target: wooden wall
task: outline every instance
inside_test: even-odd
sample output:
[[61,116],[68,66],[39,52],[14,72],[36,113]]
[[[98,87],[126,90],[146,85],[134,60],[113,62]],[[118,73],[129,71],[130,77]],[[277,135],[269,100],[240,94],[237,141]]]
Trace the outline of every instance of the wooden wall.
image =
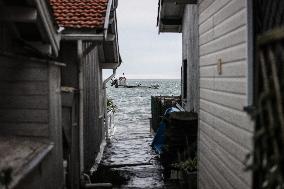
[[80,155],[79,116],[79,76],[78,78],[79,68],[77,52],[77,46],[76,42],[70,41],[62,41],[60,45],[61,46],[60,55],[60,59],[67,65],[61,71],[62,75],[61,84],[62,87],[68,87],[76,90],[72,92],[62,92],[62,122],[64,138],[64,157],[68,162],[67,188],[76,189],[80,188]]
[[[201,0],[199,3],[199,32],[200,76],[200,109],[199,114],[200,118],[199,133],[199,188],[214,189],[222,189],[236,188],[240,189],[251,188],[252,182],[252,173],[243,171],[245,167],[243,163],[247,154],[252,150],[253,146],[252,140],[253,134],[253,124],[248,116],[243,110],[246,105],[247,94],[246,93],[247,77],[246,73],[247,61],[246,53],[247,45],[246,0]],[[220,58],[222,74],[218,74],[218,62]]]
[[[85,58],[83,63],[84,67],[84,127],[84,166],[87,172],[94,165],[96,157],[100,150],[100,146],[103,139],[103,126],[101,121],[100,116],[101,101],[100,96],[102,88],[101,83],[102,74],[100,68],[99,64],[99,60],[98,47],[95,47]],[[83,43],[83,49],[85,49],[92,44],[90,43]]]
[[10,134],[24,136],[35,136],[48,137],[49,135],[49,93],[49,84],[48,65],[45,63],[35,61],[31,61],[28,59],[8,57],[6,56],[0,56],[0,130],[1,134]]
[[[53,143],[53,148],[49,154],[40,162],[32,162],[35,160],[27,160],[37,165],[33,171],[30,171],[27,178],[23,178],[22,182],[26,183],[25,188],[32,188],[36,182],[40,182],[43,188],[50,189],[63,187],[63,173],[61,121],[61,117],[60,82],[60,68],[53,64],[49,63],[45,60],[34,58],[11,55],[6,55],[0,54],[0,131],[1,135],[9,135],[21,137],[28,137],[37,140],[46,140],[47,143]],[[35,176],[36,172],[40,171],[44,169],[40,176],[40,181],[36,181]],[[27,183],[28,178],[35,177]],[[23,188],[23,186],[18,186]]]
[[[60,88],[60,67],[44,58],[34,58],[29,55],[16,55],[16,51],[17,45],[14,49],[14,37],[9,25],[4,23],[0,23],[0,135],[11,136],[11,143],[13,138],[20,138],[27,141],[31,140],[44,142],[49,146],[54,146],[46,155],[46,148],[39,152],[39,157],[34,159],[30,157],[23,159],[25,165],[19,174],[22,179],[16,188],[39,188],[47,189],[62,188],[64,183],[63,176],[63,169],[61,131],[61,111]],[[13,153],[21,153],[18,150]]]
[[182,37],[183,45],[182,43],[183,51],[183,61],[187,61],[187,88],[186,86],[187,95],[185,99],[185,109],[188,111],[192,111],[197,112],[199,108],[199,72],[198,59],[199,61],[198,52],[198,34],[199,36],[198,27],[198,5],[186,5],[184,12],[182,30]]

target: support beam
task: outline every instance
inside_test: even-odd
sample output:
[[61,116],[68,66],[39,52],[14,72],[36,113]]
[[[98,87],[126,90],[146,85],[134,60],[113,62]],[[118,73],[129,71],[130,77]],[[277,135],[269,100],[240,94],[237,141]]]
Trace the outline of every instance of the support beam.
[[40,42],[27,42],[27,43],[35,48],[43,54],[48,55],[52,55],[52,48],[50,44],[44,44]]
[[58,52],[60,47],[60,37],[57,33],[55,29],[54,24],[51,17],[48,7],[45,0],[33,0],[36,6],[38,11],[39,11],[39,15],[46,30],[48,38],[51,44],[55,56],[58,56]]
[[164,0],[165,3],[168,2],[179,4],[197,4],[197,0]]
[[115,35],[113,34],[108,34],[106,39],[104,35],[105,34],[100,33],[102,34],[89,34],[79,33],[75,34],[77,33],[74,33],[70,34],[62,34],[62,40],[71,40],[75,41],[79,40],[86,41],[113,41],[115,39]]
[[37,15],[38,17],[37,11],[35,8],[25,7],[9,7],[5,6],[7,7],[0,7],[0,21],[10,22],[14,22],[31,23],[35,23],[37,20]]
[[162,24],[167,25],[182,25],[182,19],[180,18],[162,18],[161,21]]
[[100,68],[103,69],[115,69],[121,64],[117,62],[118,63],[100,63]]
[[76,41],[80,40],[87,41],[103,41],[104,39],[104,35],[102,34],[83,34],[79,33],[77,34],[63,34],[62,36],[62,40],[71,40]]
[[108,3],[106,13],[104,27],[104,37],[106,38],[108,34],[108,30],[110,17],[111,8],[112,6],[113,0],[109,0]]

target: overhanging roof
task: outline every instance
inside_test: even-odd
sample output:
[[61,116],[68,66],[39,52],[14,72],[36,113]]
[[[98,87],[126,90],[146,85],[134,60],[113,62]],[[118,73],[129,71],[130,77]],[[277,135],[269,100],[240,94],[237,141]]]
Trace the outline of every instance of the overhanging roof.
[[75,0],[77,1],[71,0],[49,0],[51,6],[54,13],[54,15],[58,25],[65,28],[88,28],[103,29],[107,13],[108,3],[112,1],[106,0]]
[[[48,6],[47,0],[24,0],[18,1],[4,0],[0,0],[0,22],[3,22],[9,25],[17,39],[26,45],[28,45],[30,49],[38,55],[50,56],[51,55],[57,56],[58,54],[60,39],[60,37],[56,31],[57,29],[53,23],[53,18]],[[25,51],[25,49],[22,50]]]
[[159,7],[158,12],[157,25],[159,29],[159,32],[172,32],[176,33],[177,32],[181,32],[182,26],[182,22],[185,4],[196,4],[196,0],[159,0]]
[[119,51],[118,35],[117,26],[117,21],[116,14],[114,11],[113,16],[113,20],[114,20],[109,29],[113,35],[113,40],[105,41],[104,41],[100,47],[99,51],[100,59],[100,67],[103,69],[114,69],[120,66],[121,62],[121,59]]

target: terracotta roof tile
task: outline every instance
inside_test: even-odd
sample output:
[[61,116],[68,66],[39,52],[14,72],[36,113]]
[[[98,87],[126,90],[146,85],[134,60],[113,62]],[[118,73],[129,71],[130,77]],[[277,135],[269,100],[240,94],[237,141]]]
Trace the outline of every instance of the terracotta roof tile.
[[67,28],[103,28],[105,19],[106,12],[107,8],[108,0],[49,0],[51,6],[53,10],[54,15],[58,25]]

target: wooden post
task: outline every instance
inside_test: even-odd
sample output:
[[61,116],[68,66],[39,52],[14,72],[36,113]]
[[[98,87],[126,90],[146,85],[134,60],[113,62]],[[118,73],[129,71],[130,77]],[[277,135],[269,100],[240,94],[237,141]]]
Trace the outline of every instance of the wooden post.
[[82,85],[84,85],[83,61],[82,62],[83,54],[83,45],[82,40],[78,40],[77,43],[77,55],[79,67],[79,139],[80,143],[79,147],[80,151],[80,172],[82,173],[84,170],[84,142],[83,138],[84,120],[84,90],[83,92],[84,86]]

